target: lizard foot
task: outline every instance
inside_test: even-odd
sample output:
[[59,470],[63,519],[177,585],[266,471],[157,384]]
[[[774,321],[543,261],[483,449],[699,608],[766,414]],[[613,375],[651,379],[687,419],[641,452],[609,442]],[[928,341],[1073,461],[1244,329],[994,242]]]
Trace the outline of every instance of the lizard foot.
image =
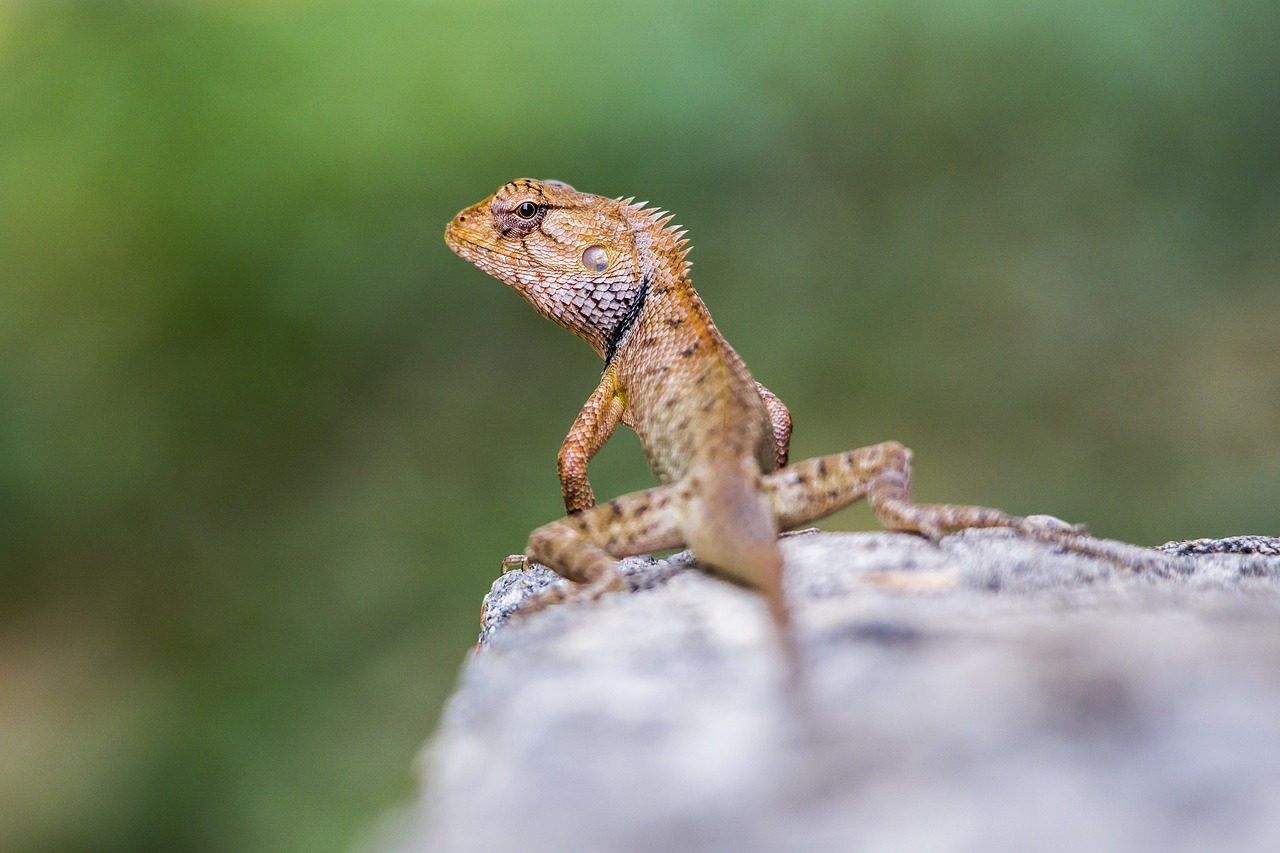
[[515,613],[522,617],[533,614],[550,606],[559,604],[588,603],[595,601],[607,593],[627,591],[629,587],[625,579],[615,571],[610,570],[587,584],[559,583],[538,593],[519,606]]
[[1106,561],[1117,567],[1138,571],[1159,571],[1167,569],[1168,562],[1156,551],[1131,544],[1094,538],[1083,524],[1073,525],[1049,515],[1026,516],[1013,526],[1017,531],[1045,543],[1056,546],[1066,551]]
[[933,545],[938,546],[942,539],[946,536],[949,531],[942,525],[926,519],[921,519],[913,532],[929,541]]
[[1091,536],[1086,526],[1082,524],[1073,525],[1056,517],[1045,514],[1026,516],[1014,527],[1020,531],[1039,538],[1055,538],[1077,536]]

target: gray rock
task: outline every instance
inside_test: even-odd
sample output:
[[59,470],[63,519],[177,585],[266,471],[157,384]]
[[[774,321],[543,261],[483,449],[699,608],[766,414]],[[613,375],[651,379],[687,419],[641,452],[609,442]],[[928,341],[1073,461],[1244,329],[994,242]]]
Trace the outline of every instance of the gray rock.
[[801,692],[785,691],[779,651],[760,599],[752,592],[703,574],[689,555],[624,563],[634,591],[510,618],[521,600],[556,579],[540,567],[501,576],[489,596],[480,650],[465,668],[426,757],[426,786],[420,810],[396,849],[445,853],[492,850],[549,851],[1127,851],[1280,851],[1280,555],[1280,540],[1257,537],[1168,545],[1137,573],[997,531],[968,531],[934,545],[902,533],[816,534],[784,539],[788,590],[808,668]]

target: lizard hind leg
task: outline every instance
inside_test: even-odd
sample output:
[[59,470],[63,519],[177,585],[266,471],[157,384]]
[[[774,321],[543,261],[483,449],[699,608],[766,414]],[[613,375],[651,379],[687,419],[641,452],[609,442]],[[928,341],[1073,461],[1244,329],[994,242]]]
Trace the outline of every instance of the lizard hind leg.
[[521,607],[521,613],[530,613],[564,600],[592,600],[608,592],[625,590],[627,585],[617,571],[617,558],[677,547],[684,543],[678,524],[686,490],[678,483],[626,495],[586,509],[538,528],[531,533],[526,549],[529,560],[542,564],[574,583],[574,587],[555,586]]
[[1043,541],[1061,543],[1088,536],[1086,530],[1046,516],[1023,518],[985,507],[945,504],[913,504],[910,498],[911,452],[901,444],[891,441],[839,454],[809,459],[767,476],[765,480],[781,528],[786,529],[824,517],[863,497],[867,498],[877,518],[887,529],[919,533],[935,541],[945,534],[968,528],[1007,527]]

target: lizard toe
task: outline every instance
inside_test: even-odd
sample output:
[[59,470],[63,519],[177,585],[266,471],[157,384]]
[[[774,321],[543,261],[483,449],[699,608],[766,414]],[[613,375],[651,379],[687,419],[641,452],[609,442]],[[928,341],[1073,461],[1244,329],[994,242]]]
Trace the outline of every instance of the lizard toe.
[[502,564],[502,573],[518,570],[522,571],[528,568],[530,562],[528,556],[524,554],[512,554],[503,559]]
[[1086,536],[1090,535],[1086,527],[1082,524],[1073,525],[1059,518],[1045,514],[1026,516],[1018,527],[1031,535],[1056,537],[1069,536]]

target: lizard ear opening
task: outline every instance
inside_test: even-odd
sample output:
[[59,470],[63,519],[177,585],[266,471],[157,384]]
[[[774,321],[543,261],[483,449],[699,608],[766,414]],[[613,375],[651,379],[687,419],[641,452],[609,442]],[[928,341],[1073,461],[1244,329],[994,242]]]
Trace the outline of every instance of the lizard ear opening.
[[597,245],[593,245],[584,250],[581,259],[582,266],[586,269],[593,272],[603,272],[608,266],[609,261],[607,251],[601,246]]

